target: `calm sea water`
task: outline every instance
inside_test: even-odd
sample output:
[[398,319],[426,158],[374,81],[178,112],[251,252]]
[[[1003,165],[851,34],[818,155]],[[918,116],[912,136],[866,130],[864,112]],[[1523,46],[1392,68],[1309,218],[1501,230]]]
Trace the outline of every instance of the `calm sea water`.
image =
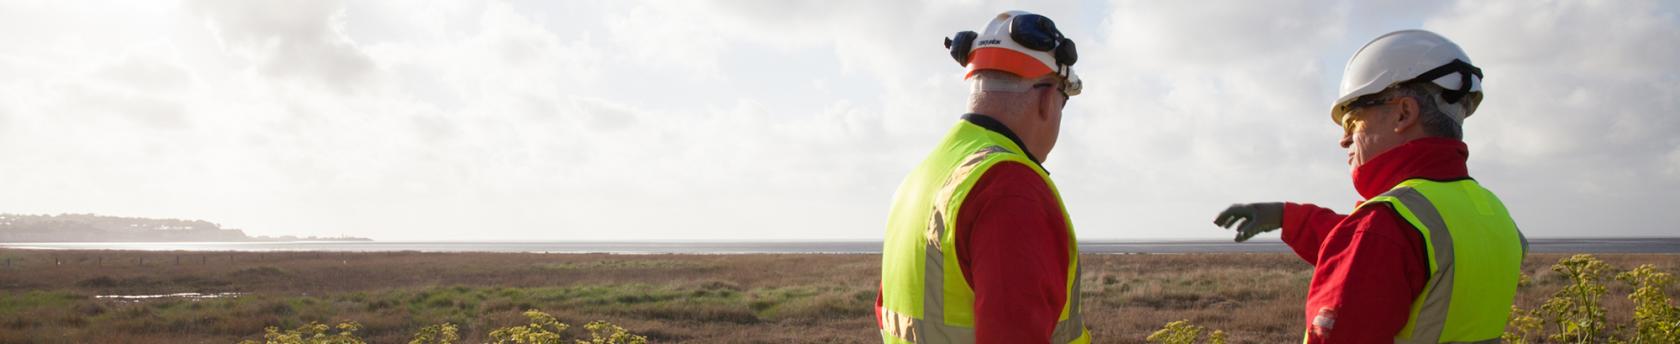
[[[709,254],[798,253],[871,254],[880,253],[881,243],[869,241],[772,242],[538,242],[199,242],[127,243],[0,243],[0,248],[25,249],[88,250],[198,251],[250,251],[254,252],[299,251],[374,252],[399,251],[442,252],[524,252],[579,253],[658,254],[672,253]],[[1185,241],[1088,241],[1080,243],[1081,252],[1088,253],[1199,253],[1224,252],[1290,252],[1287,246],[1277,241],[1242,242],[1189,240]],[[1535,239],[1531,241],[1530,251],[1541,253],[1680,253],[1680,238],[1630,238],[1578,239]]]

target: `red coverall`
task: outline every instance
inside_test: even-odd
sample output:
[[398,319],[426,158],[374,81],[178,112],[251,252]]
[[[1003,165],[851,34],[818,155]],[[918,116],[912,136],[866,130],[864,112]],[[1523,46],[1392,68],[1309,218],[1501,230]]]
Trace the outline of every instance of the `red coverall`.
[[[1308,343],[1390,343],[1407,321],[1413,301],[1423,290],[1429,276],[1426,248],[1422,234],[1387,205],[1360,209],[1349,215],[1338,214],[1331,210],[1309,204],[1286,203],[1282,223],[1282,238],[1301,258],[1314,267],[1304,314]],[[1382,154],[1352,171],[1355,188],[1366,199],[1380,195],[1404,180],[1416,178],[1444,181],[1467,179],[1467,147],[1462,141],[1442,138],[1424,138],[1409,142]]]

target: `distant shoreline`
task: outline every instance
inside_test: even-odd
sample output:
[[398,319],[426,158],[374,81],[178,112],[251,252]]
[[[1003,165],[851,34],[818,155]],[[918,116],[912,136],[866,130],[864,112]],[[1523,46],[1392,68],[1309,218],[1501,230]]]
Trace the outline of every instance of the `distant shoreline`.
[[241,229],[224,228],[219,224],[203,220],[143,218],[80,214],[37,215],[0,213],[0,242],[31,243],[116,243],[226,242],[347,241],[371,241],[371,239],[341,235],[333,237],[283,235],[279,236],[249,236]]
[[[227,252],[466,252],[536,253],[684,254],[879,254],[881,243],[874,241],[796,241],[616,242],[512,241],[438,241],[434,242],[303,240],[297,241],[164,242],[0,242],[0,248],[12,249],[59,250],[105,250]],[[1238,243],[1222,240],[1117,241],[1084,241],[1080,243],[1081,252],[1094,254],[1175,253],[1287,253],[1292,251],[1280,241],[1263,241]],[[1680,238],[1548,238],[1530,240],[1530,251],[1534,253],[1680,253]]]

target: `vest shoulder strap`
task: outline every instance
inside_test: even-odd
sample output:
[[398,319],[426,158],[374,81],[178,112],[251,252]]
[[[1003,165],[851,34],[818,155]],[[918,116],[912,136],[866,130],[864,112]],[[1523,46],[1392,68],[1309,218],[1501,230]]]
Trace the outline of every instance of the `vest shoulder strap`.
[[1371,204],[1388,204],[1424,237],[1430,277],[1422,294],[1414,301],[1408,323],[1398,334],[1396,343],[1418,341],[1434,342],[1445,329],[1445,322],[1450,306],[1454,280],[1453,276],[1454,258],[1452,236],[1446,227],[1445,221],[1435,207],[1421,192],[1410,186],[1401,185],[1369,200],[1360,206],[1361,210]]

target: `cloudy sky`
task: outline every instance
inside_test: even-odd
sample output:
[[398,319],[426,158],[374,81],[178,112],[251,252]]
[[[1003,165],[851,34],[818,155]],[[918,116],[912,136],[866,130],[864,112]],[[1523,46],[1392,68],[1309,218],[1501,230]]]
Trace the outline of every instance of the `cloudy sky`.
[[1680,38],[1679,3],[1671,1],[1063,1],[461,1],[137,1],[85,2],[0,0],[0,213],[82,213],[209,220],[256,234],[353,235],[388,240],[878,240],[896,184],[963,113],[967,88],[939,41],[951,32],[978,29],[1001,10],[1022,9],[1047,14],[1079,45],[1086,91],[1069,102],[1060,142],[1048,160],[1082,239],[1226,238],[1210,220],[1229,203],[1281,200],[1315,203],[1345,212],[1357,201],[1328,111],[1344,62],[1362,43],[1391,30],[1422,27],[1455,39],[1486,72],[1486,102],[1466,124],[1472,175],[1501,196],[1530,237],[1676,235],[1680,214]]

